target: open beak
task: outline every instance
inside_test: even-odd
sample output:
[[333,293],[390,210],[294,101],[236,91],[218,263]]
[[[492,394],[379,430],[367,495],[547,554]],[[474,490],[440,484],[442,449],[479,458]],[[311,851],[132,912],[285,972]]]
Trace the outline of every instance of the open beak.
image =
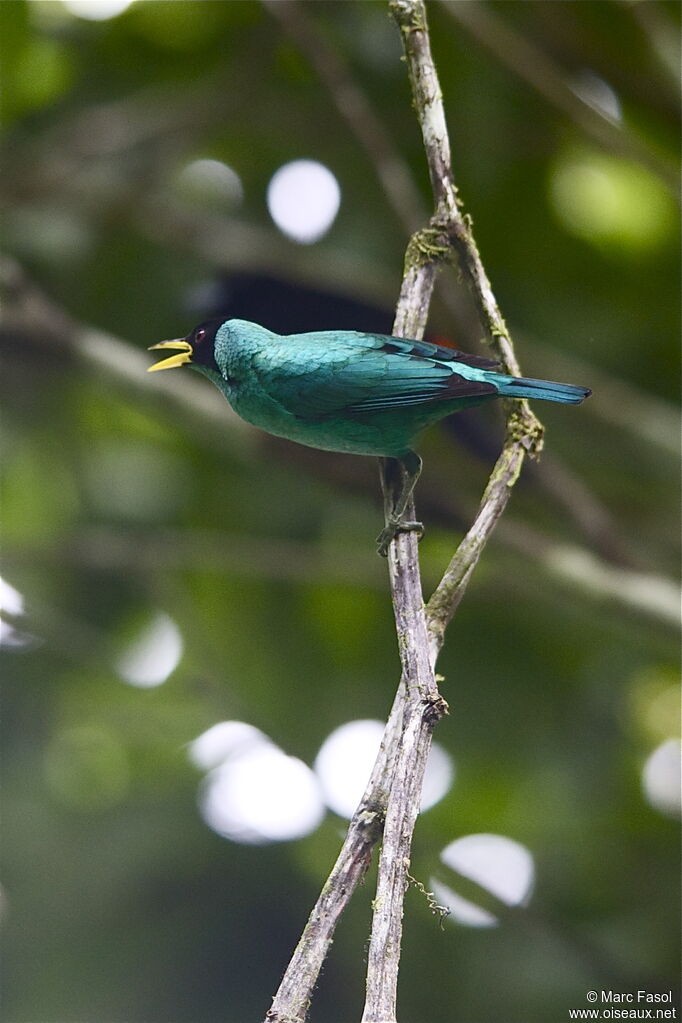
[[148,367],[148,372],[178,367],[190,362],[193,351],[191,344],[186,339],[175,339],[161,342],[151,346],[148,350],[175,350],[176,354],[162,360]]

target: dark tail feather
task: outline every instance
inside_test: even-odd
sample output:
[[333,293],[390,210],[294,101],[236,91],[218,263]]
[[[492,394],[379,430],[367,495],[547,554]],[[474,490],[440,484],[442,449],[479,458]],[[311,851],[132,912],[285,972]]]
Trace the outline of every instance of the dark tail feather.
[[499,375],[495,381],[501,395],[513,398],[520,398],[537,399],[570,404],[579,404],[592,393],[590,389],[583,387],[549,381],[526,378],[515,378]]

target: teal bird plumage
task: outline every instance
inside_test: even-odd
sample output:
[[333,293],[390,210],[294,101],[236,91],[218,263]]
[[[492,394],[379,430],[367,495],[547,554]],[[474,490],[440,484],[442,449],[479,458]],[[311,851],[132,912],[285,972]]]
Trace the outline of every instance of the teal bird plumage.
[[244,420],[272,434],[324,450],[397,458],[403,465],[407,476],[391,516],[377,541],[380,553],[385,554],[391,539],[401,529],[422,529],[419,523],[403,522],[402,518],[422,466],[413,446],[421,430],[456,411],[498,398],[532,398],[577,405],[592,392],[587,388],[541,380],[512,377],[497,371],[497,362],[431,343],[353,331],[323,331],[282,336],[252,322],[232,319],[206,321],[195,328],[186,338],[158,343],[151,349],[171,349],[177,353],[150,367],[152,371],[188,364],[211,380]]

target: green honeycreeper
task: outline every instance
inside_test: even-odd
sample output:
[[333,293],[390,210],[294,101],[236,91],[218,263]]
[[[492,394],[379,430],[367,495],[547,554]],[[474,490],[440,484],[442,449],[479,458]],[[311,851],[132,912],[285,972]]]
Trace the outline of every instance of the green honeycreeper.
[[413,448],[420,430],[455,412],[499,397],[532,398],[577,405],[592,393],[587,388],[541,380],[513,377],[496,371],[497,362],[431,343],[355,331],[322,331],[282,336],[247,320],[214,318],[195,327],[186,338],[157,343],[151,349],[170,349],[177,353],[149,367],[151,371],[176,367],[187,363],[210,379],[244,420],[272,434],[318,449],[394,458],[405,467],[403,485],[385,527],[377,539],[378,552],[384,556],[397,531],[422,530],[421,523],[402,521],[423,464]]

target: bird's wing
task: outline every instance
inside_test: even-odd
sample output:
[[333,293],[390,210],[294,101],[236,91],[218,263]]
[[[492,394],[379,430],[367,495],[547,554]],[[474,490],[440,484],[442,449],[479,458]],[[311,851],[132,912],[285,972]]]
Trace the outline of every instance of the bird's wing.
[[356,332],[330,332],[276,337],[254,357],[253,369],[270,396],[294,415],[308,419],[320,419],[339,414],[360,414],[400,408],[449,399],[484,396],[498,393],[495,385],[481,379],[481,370],[493,369],[498,363],[434,344]]

